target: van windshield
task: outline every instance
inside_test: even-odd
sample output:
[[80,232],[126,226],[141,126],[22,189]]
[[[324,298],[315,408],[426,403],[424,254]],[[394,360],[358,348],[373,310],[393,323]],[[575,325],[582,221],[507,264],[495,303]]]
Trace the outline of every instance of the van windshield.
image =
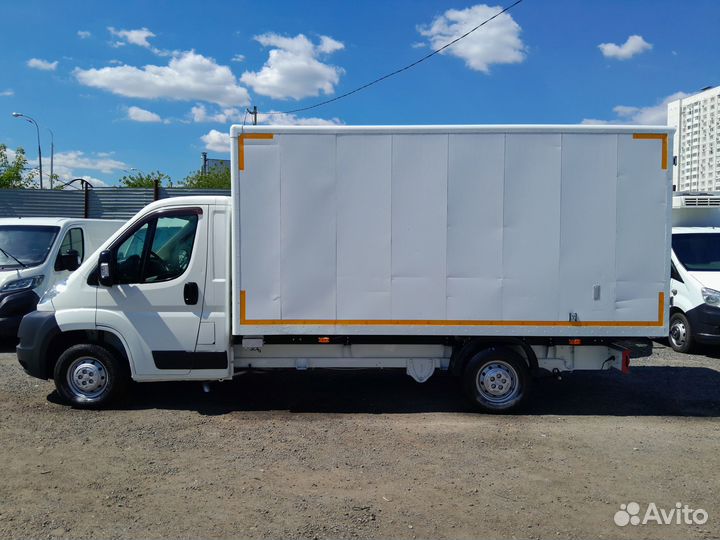
[[676,234],[672,236],[672,247],[674,252],[679,260],[688,271],[720,271],[720,234],[716,233],[695,233],[691,234]]
[[18,260],[26,266],[36,266],[42,264],[47,257],[53,245],[55,239],[59,231],[59,227],[47,226],[17,225],[0,225],[0,268],[4,269],[22,267]]

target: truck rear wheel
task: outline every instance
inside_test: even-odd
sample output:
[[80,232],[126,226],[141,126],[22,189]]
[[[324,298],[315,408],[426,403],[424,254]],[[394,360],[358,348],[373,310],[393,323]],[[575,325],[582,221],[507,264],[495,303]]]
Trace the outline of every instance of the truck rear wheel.
[[482,351],[473,356],[466,366],[464,376],[464,385],[466,395],[474,407],[484,412],[499,413],[509,412],[520,408],[529,395],[530,376],[527,364],[519,354],[507,348],[490,348]]
[[692,334],[692,328],[687,318],[683,313],[677,312],[671,316],[669,327],[669,342],[671,346],[676,352],[687,353],[691,351],[694,345],[694,340]]
[[72,405],[79,408],[101,408],[123,393],[129,380],[128,367],[105,347],[93,344],[79,344],[68,348],[59,358],[54,369],[54,381],[58,392],[63,399]]

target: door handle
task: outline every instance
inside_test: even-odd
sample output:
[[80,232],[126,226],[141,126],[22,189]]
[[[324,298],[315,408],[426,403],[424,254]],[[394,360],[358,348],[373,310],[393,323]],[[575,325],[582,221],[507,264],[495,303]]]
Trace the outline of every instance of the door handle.
[[189,282],[184,285],[184,298],[185,304],[189,305],[193,305],[197,304],[199,297],[199,288],[196,282]]

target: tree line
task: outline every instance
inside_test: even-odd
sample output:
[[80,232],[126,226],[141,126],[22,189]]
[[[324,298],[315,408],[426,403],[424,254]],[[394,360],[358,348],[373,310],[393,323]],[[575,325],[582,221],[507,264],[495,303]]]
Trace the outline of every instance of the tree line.
[[[191,173],[175,185],[170,176],[157,170],[147,173],[139,171],[126,174],[119,179],[118,183],[119,187],[138,188],[153,188],[157,182],[159,186],[166,187],[174,186],[201,189],[230,189],[230,169],[223,167],[216,167],[206,171],[199,169]],[[23,189],[37,187],[37,170],[27,170],[27,159],[25,151],[21,146],[16,149],[14,158],[10,160],[6,144],[0,143],[0,189]],[[52,180],[59,181],[56,174]],[[63,189],[60,185],[55,189]]]

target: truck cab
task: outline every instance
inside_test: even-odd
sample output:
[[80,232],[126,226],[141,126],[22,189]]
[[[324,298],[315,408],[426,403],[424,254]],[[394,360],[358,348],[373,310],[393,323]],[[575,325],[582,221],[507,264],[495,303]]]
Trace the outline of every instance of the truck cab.
[[696,344],[720,344],[720,194],[687,194],[683,193],[674,196],[672,213],[671,294],[669,333],[668,339],[672,348],[679,352],[690,352]]
[[21,319],[36,308],[39,299],[46,291],[65,279],[114,232],[122,225],[123,221],[58,218],[1,218],[0,223],[0,338],[14,338],[17,334]]

